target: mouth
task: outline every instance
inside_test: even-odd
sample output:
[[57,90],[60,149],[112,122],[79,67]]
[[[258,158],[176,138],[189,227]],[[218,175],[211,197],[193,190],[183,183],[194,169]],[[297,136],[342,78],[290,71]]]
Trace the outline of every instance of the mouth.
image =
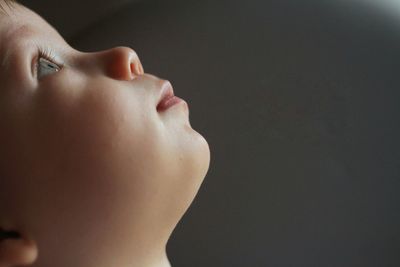
[[183,101],[183,100],[178,97],[174,95],[174,92],[171,84],[169,81],[165,81],[162,86],[160,97],[158,103],[156,107],[157,111],[163,111],[167,109],[173,105]]

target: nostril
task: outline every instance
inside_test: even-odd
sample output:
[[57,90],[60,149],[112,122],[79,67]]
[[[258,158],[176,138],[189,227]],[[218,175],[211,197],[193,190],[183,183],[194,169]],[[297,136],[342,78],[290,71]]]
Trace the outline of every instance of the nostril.
[[136,74],[137,75],[135,68],[135,67],[134,63],[131,63],[130,66],[130,70],[132,74]]
[[144,72],[143,68],[140,63],[134,64],[136,63],[131,63],[130,66],[131,73],[138,76],[139,75],[143,74]]

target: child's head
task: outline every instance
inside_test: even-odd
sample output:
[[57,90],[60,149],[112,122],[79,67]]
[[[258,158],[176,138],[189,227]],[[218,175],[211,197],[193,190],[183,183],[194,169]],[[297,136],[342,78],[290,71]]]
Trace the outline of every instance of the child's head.
[[51,266],[64,267],[156,266],[165,260],[165,245],[172,231],[194,198],[209,167],[209,148],[205,139],[190,126],[188,106],[183,101],[164,110],[157,109],[163,89],[168,88],[169,83],[150,74],[145,74],[136,53],[129,48],[121,47],[94,53],[83,53],[70,47],[56,31],[35,13],[19,4],[7,5],[4,0],[0,0],[2,8],[0,17],[0,229],[17,231],[22,237],[0,240],[0,266],[14,266],[26,264],[43,267]]

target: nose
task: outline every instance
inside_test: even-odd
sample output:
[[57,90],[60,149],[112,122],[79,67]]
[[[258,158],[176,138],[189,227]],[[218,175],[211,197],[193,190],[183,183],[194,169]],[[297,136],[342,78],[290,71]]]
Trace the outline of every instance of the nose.
[[123,80],[131,80],[140,75],[144,74],[144,70],[139,58],[136,52],[132,49],[128,47],[116,47],[111,49],[104,51],[105,61],[105,70],[108,76],[114,79]]

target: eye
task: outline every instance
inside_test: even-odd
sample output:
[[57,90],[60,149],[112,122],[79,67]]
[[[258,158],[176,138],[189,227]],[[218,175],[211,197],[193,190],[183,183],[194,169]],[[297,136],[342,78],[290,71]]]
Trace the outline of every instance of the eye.
[[54,62],[57,62],[53,53],[51,49],[45,48],[47,49],[38,48],[38,53],[36,58],[35,69],[37,79],[41,79],[47,76],[55,73],[60,71],[62,69],[62,65]]
[[37,64],[37,78],[40,79],[46,76],[57,72],[61,70],[61,68],[56,64],[45,58],[41,57],[39,57]]

